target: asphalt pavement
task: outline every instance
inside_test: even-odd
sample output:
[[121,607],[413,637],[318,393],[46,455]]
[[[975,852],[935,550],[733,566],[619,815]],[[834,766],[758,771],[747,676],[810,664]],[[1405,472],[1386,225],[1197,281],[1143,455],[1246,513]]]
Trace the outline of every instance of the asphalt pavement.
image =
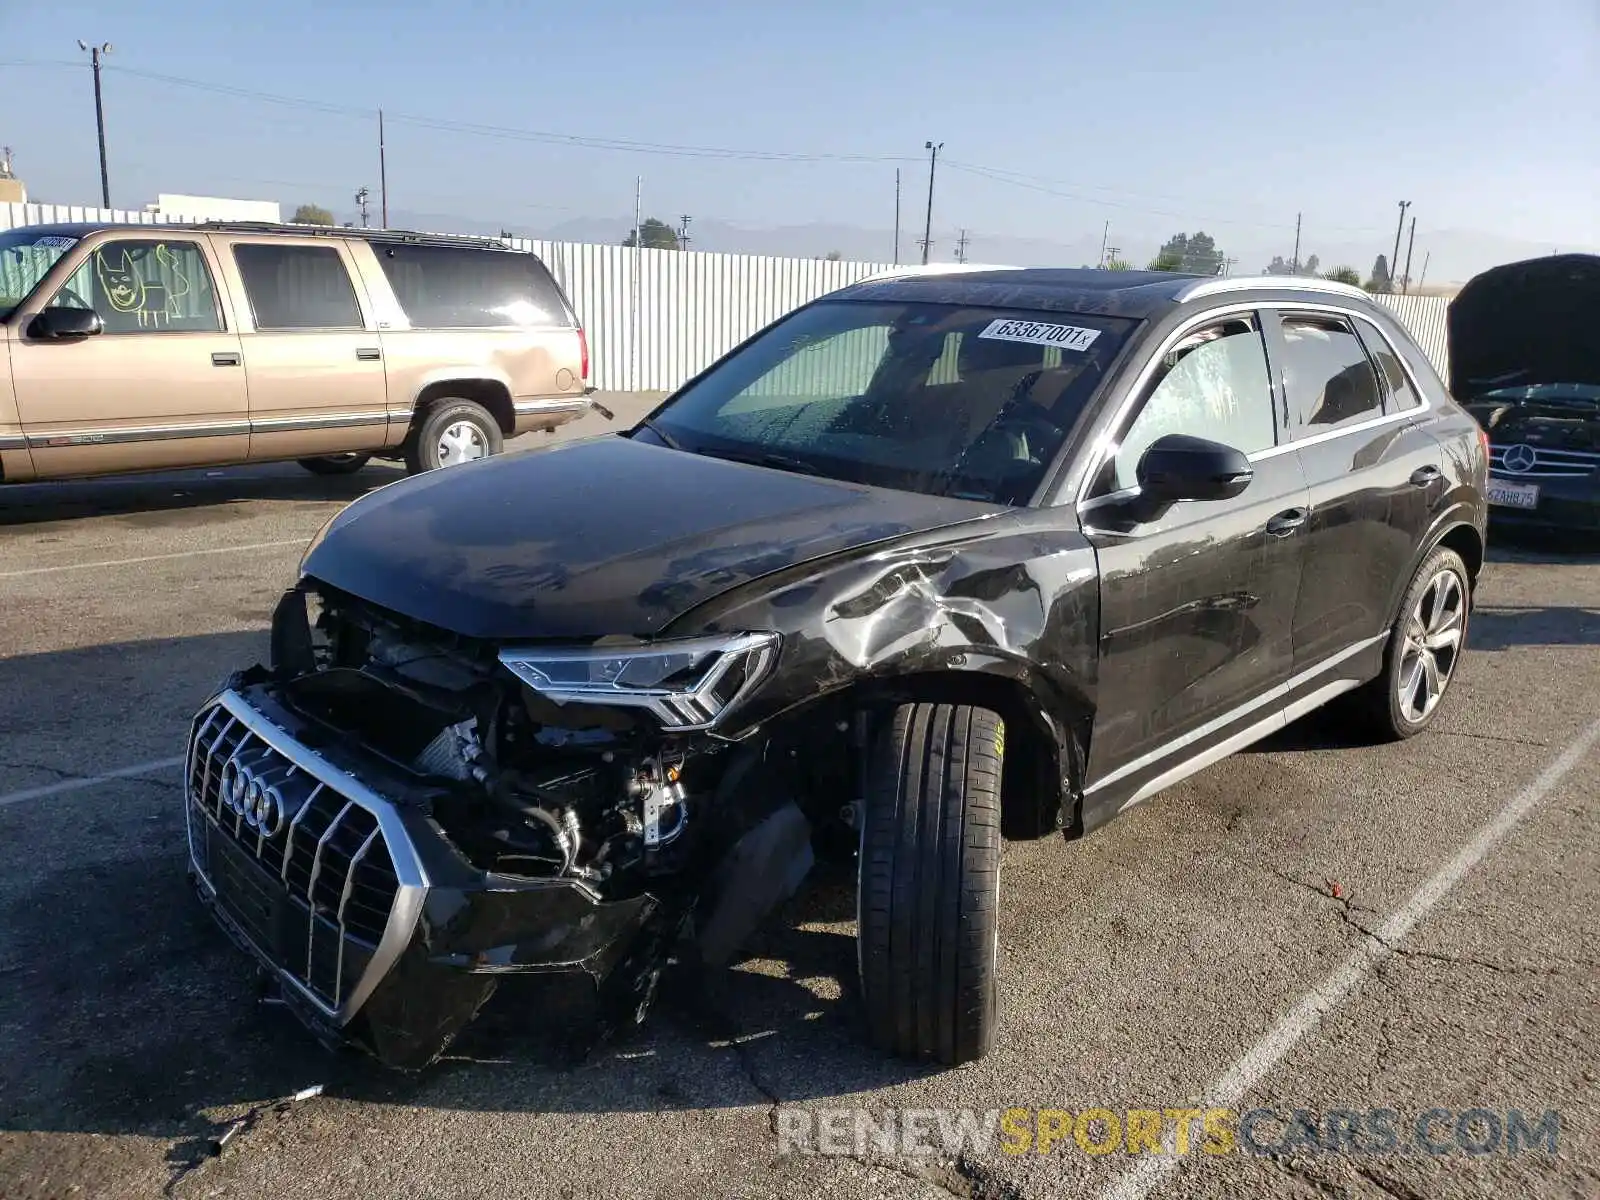
[[[650,1197],[1334,1197],[1597,1197],[1600,1180],[1600,552],[1531,544],[1494,546],[1460,675],[1435,728],[1405,744],[1365,746],[1320,714],[1140,805],[1085,841],[1008,844],[1002,863],[1002,1029],[993,1055],[965,1068],[941,1071],[886,1059],[864,1045],[855,992],[851,879],[824,873],[773,921],[735,970],[666,997],[640,1032],[572,1064],[547,1015],[503,1013],[428,1073],[405,1077],[318,1047],[280,1007],[264,1003],[253,968],[209,921],[187,885],[176,759],[193,709],[228,671],[264,656],[269,612],[308,538],[344,504],[400,474],[382,466],[337,481],[277,465],[0,489],[0,1197]],[[1075,1127],[1072,1115],[1095,1110],[1126,1124],[1129,1109],[1269,1111],[1254,1129],[1269,1152],[1175,1153],[1167,1119],[1165,1153],[1098,1153],[1108,1122]],[[880,1138],[828,1145],[829,1122],[960,1116],[1010,1110],[1012,1137],[919,1154]],[[1290,1136],[1299,1112],[1326,1132],[1328,1114],[1397,1113],[1398,1145],[1361,1154]],[[1488,1145],[1489,1117],[1509,1135],[1510,1111],[1558,1122],[1535,1146]],[[591,415],[564,436],[603,432],[608,423]],[[612,397],[623,421],[642,410],[639,398]],[[1413,1136],[1432,1111],[1433,1149]],[[1067,1129],[1044,1154],[1038,1134]]]

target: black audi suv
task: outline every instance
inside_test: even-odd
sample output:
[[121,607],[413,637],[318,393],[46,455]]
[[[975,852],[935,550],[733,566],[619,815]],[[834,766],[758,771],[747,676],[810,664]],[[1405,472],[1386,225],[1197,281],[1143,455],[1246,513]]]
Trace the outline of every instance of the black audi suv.
[[1569,254],[1518,262],[1491,269],[1470,281],[1449,308],[1451,391],[1487,430],[1491,441],[1488,498],[1497,527],[1525,527],[1558,534],[1600,536],[1600,335],[1600,256]]
[[185,797],[191,871],[206,902],[314,1030],[404,1068],[433,1060],[494,993],[537,1019],[528,980],[553,973],[581,982],[604,1029],[642,1021],[665,965],[722,964],[824,852],[857,857],[860,985],[873,1041],[890,1052],[953,1064],[984,1054],[995,1036],[1000,837],[1081,836],[1134,804],[1334,699],[1378,737],[1404,738],[1427,728],[1458,671],[1485,544],[1486,440],[1396,321],[1357,290],[1325,281],[1030,269],[877,279],[811,302],[732,350],[628,432],[502,457],[393,484],[347,507],[319,533],[274,615],[270,663],[237,672],[195,717]]

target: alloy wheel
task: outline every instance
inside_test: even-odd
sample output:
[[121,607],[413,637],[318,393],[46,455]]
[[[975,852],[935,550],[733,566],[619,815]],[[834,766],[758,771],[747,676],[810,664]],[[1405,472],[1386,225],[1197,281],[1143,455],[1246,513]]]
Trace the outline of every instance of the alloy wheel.
[[1397,683],[1399,707],[1406,720],[1417,724],[1428,718],[1437,706],[1448,685],[1461,652],[1466,620],[1466,592],[1462,579],[1453,569],[1445,568],[1436,573],[1421,592],[1406,621]]

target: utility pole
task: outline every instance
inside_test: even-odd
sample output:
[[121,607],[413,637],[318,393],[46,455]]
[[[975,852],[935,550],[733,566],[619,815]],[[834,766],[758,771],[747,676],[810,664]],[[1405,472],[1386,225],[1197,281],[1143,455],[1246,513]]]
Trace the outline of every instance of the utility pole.
[[641,226],[642,204],[642,174],[636,177],[632,275],[630,291],[630,361],[629,384],[630,390],[638,390],[640,375],[640,293],[642,269],[642,244]]
[[959,230],[956,252],[956,262],[962,264],[966,263],[966,250],[969,240],[967,229],[963,228]]
[[683,213],[680,217],[680,225],[678,233],[679,250],[687,250],[691,240],[688,233],[688,228],[691,220],[691,216]]
[[1115,246],[1105,245],[1103,252],[1103,257],[1102,266],[1108,268],[1111,263],[1117,260],[1120,253],[1120,248]]
[[925,141],[925,149],[930,150],[930,165],[924,237],[922,241],[922,262],[925,266],[929,261],[931,246],[931,222],[936,162],[938,153],[942,148],[943,142],[936,144],[930,141]]
[[370,193],[368,188],[362,186],[355,194],[354,198],[358,208],[362,227],[367,228],[369,224],[368,202]]
[[81,51],[90,53],[93,77],[103,207],[110,210],[111,204],[109,189],[106,142],[101,75],[101,56],[112,52],[113,47],[109,42],[93,46],[88,45],[80,39],[77,43]]
[[389,228],[389,214],[387,200],[386,165],[386,153],[383,110],[379,108],[378,113],[378,123],[380,170],[380,202],[381,224],[383,228]]
[[1402,294],[1408,293],[1409,285],[1411,264],[1414,247],[1416,219],[1414,216],[1411,220],[1408,242],[1405,270],[1402,276]]
[[1406,209],[1412,204],[1407,200],[1398,201],[1399,209],[1399,218],[1392,256],[1389,261],[1389,275],[1392,289],[1392,283],[1397,267],[1400,241],[1404,226]]
[[894,253],[893,264],[898,266],[900,262],[901,197],[901,170],[897,167],[895,171],[895,204],[894,227]]
[[1295,240],[1291,268],[1291,274],[1299,275],[1300,265],[1301,223],[1302,213],[1297,213]]
[[1424,286],[1429,263],[1431,259],[1431,250],[1425,254],[1425,258],[1419,282],[1419,293]]
[[1107,260],[1107,242],[1109,231],[1109,220],[1105,220],[1103,227],[1102,242],[1099,261],[1098,265],[1100,269],[1105,269]]

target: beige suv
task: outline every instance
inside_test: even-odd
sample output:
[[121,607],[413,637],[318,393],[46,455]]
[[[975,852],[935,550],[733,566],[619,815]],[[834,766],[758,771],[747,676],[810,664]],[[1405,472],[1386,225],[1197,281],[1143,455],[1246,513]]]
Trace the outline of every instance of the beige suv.
[[491,240],[287,226],[214,223],[194,226],[38,225],[0,233],[0,358],[0,453],[0,481],[17,481],[244,462],[294,460],[318,474],[352,473],[374,456],[401,459],[415,472],[495,454],[507,436],[562,425],[588,408],[586,338],[565,295],[539,259]]

